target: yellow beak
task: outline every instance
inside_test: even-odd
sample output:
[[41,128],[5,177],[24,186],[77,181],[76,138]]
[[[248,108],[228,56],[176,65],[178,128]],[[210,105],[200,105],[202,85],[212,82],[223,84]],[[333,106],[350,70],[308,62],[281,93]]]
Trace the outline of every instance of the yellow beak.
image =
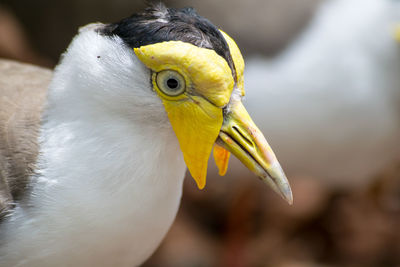
[[[230,105],[230,110],[224,116],[223,124],[218,136],[217,143],[229,151],[234,155],[248,168],[259,177],[284,199],[291,205],[293,201],[292,192],[288,181],[274,153],[261,132],[254,123],[241,102],[242,101],[238,101]],[[227,165],[227,161],[221,160],[214,152],[214,156],[218,165],[226,169]]]
[[[162,101],[173,129],[176,135],[186,164],[192,176],[200,189],[204,188],[206,181],[208,159],[214,146],[214,157],[222,175],[226,172],[230,153],[231,152],[275,191],[287,201],[292,204],[292,193],[286,177],[281,168],[275,156],[264,137],[252,121],[240,100],[231,98],[234,85],[234,81],[231,70],[226,60],[213,50],[198,47],[188,43],[177,41],[168,41],[149,45],[134,49],[136,55],[145,65],[153,71],[152,78],[153,87]],[[164,70],[176,71],[184,78],[186,87],[184,92],[175,96],[167,94],[159,88],[156,80],[157,74]],[[230,37],[223,33],[229,45],[236,69],[238,79],[236,84],[244,96],[243,83],[243,73],[244,63],[238,48]]]

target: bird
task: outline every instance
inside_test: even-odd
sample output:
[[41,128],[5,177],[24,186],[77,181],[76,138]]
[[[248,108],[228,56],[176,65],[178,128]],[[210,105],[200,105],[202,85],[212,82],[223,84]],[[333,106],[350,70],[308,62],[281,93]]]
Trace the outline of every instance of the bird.
[[[400,77],[400,45],[395,33],[400,19],[400,5],[399,1],[383,0],[327,0],[319,7],[310,23],[300,35],[281,53],[269,59],[253,55],[246,58],[245,82],[247,107],[254,120],[263,132],[268,134],[270,144],[277,148],[276,152],[280,155],[280,162],[290,177],[312,177],[332,187],[352,187],[367,183],[384,168],[397,160],[400,155]],[[236,177],[246,176],[248,171],[233,163],[229,175]]]
[[[1,156],[2,220],[0,226],[0,266],[137,266],[143,263],[155,250],[173,222],[181,199],[183,178],[187,167],[199,189],[205,186],[209,158],[212,153],[222,176],[226,171],[230,152],[290,204],[293,200],[290,185],[274,153],[242,104],[244,92],[244,60],[234,39],[191,8],[168,8],[162,3],[151,5],[144,10],[118,22],[108,24],[96,23],[81,27],[53,72],[37,68],[44,80],[52,78],[47,89],[40,89],[40,81],[31,86],[27,80],[16,92],[13,88],[27,75],[13,74],[12,69],[34,69],[7,61],[1,89],[0,106],[16,107],[11,110],[0,110],[6,120],[1,123]],[[12,85],[7,83],[7,76],[17,78]],[[24,103],[35,107],[22,107]]]

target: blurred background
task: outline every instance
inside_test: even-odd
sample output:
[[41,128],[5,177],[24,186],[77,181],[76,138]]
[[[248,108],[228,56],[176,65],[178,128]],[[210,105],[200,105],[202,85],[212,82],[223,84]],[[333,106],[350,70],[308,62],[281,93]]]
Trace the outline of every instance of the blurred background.
[[[166,5],[176,7],[192,6],[233,37],[243,52],[246,63],[245,79],[246,93],[245,105],[275,151],[292,185],[294,205],[290,207],[232,157],[226,177],[219,177],[212,161],[205,190],[199,191],[191,178],[185,181],[182,204],[176,220],[162,245],[144,266],[190,267],[213,266],[245,267],[254,266],[400,266],[400,0],[227,0],[221,1],[167,0]],[[93,22],[113,22],[145,8],[145,1],[121,0],[108,1],[102,0],[0,0],[0,57],[7,58],[53,68],[80,26]]]

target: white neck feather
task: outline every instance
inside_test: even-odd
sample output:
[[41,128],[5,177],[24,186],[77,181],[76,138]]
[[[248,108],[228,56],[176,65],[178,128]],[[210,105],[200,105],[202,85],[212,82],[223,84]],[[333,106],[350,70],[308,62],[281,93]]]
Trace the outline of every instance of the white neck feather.
[[176,214],[180,200],[185,168],[177,140],[170,126],[161,102],[150,88],[148,72],[130,51],[117,40],[103,37],[91,30],[84,30],[74,40],[55,74],[49,93],[49,101],[41,136],[41,156],[39,162],[39,174],[26,205],[19,205],[5,225],[0,250],[0,266],[131,266],[141,264],[155,249],[169,228]]

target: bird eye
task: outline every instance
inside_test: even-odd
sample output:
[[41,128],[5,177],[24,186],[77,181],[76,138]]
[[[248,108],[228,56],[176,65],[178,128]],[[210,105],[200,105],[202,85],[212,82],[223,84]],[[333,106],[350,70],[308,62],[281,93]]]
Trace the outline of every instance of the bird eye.
[[183,76],[177,72],[172,70],[165,70],[158,73],[157,72],[156,81],[157,85],[160,90],[167,95],[172,96],[176,96],[181,94],[185,91],[186,83],[185,85],[185,80]]

